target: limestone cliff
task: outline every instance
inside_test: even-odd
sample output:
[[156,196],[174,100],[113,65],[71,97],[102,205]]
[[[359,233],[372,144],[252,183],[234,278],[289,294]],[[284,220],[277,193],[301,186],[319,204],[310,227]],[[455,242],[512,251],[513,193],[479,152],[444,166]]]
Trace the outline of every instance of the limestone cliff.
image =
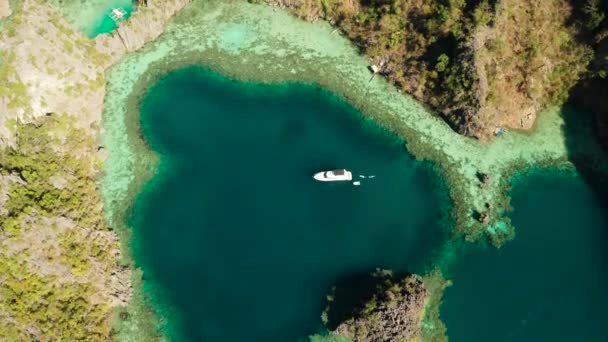
[[[159,35],[167,22],[189,0],[155,1],[137,9],[130,20],[121,24],[117,33],[100,36],[94,40],[83,37],[48,3],[34,0],[17,1],[14,15],[5,21],[0,36],[0,319],[0,341],[69,341],[82,340],[103,341],[111,339],[110,319],[113,308],[127,304],[131,295],[130,267],[121,264],[121,249],[117,234],[104,222],[102,202],[97,183],[104,157],[103,147],[98,145],[105,92],[105,70],[128,52],[136,50]],[[5,14],[7,1],[0,1],[0,11]]]
[[371,276],[349,278],[343,284],[339,284],[333,289],[328,301],[328,306],[324,314],[324,319],[327,323],[328,327],[334,334],[346,337],[354,341],[410,341],[419,339],[421,335],[421,323],[427,296],[427,292],[420,278],[415,275],[408,275],[404,277],[395,277],[391,271],[375,271]]
[[0,19],[7,17],[11,14],[11,10],[9,4],[9,0],[0,0]]
[[591,112],[594,116],[595,129],[605,150],[608,151],[608,2],[596,0],[588,0],[577,7],[575,20],[581,28],[581,33],[578,39],[583,41],[594,49],[594,57],[592,61],[589,65],[587,75],[579,81],[571,96],[572,104],[586,112]]

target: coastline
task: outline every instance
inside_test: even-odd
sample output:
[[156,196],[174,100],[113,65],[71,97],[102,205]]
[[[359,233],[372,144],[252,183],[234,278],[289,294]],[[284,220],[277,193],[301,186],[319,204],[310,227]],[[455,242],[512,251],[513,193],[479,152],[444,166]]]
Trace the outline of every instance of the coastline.
[[[90,174],[78,175],[77,184],[83,183],[91,187],[90,208],[94,212],[103,206],[97,183],[106,150],[99,145],[100,125],[106,82],[103,71],[127,52],[137,49],[160,34],[167,20],[186,4],[187,0],[177,0],[143,8],[128,21],[121,24],[119,30],[132,43],[125,47],[118,34],[102,35],[93,40],[85,38],[66,21],[52,5],[32,0],[10,0],[12,14],[0,22],[1,72],[7,81],[0,85],[0,145],[4,164],[5,151],[22,148],[16,136],[15,126],[30,129],[42,123],[41,130],[49,130],[47,134],[63,136],[63,128],[74,127],[69,132],[80,136],[67,142],[56,139],[46,148],[66,154],[59,162],[72,161],[71,167],[90,170]],[[19,232],[30,247],[36,241],[28,232],[37,231],[39,237],[54,226],[49,224],[40,226],[36,222],[61,222],[60,228],[73,234],[70,240],[53,235],[31,251],[31,255],[47,257],[50,262],[42,269],[26,259],[30,253],[3,253],[1,262],[8,266],[30,262],[15,276],[20,282],[4,283],[3,290],[13,291],[24,284],[23,277],[35,278],[40,291],[52,291],[59,287],[63,292],[84,298],[77,305],[85,310],[94,310],[91,315],[69,317],[61,310],[46,313],[51,331],[27,331],[28,320],[9,326],[9,333],[31,335],[36,339],[57,334],[69,339],[76,329],[62,332],[63,328],[78,321],[85,320],[77,328],[107,331],[104,336],[111,336],[111,309],[115,310],[114,316],[122,314],[119,308],[131,299],[133,287],[138,292],[141,275],[127,266],[125,250],[118,238],[118,231],[106,221],[100,225],[65,218],[65,214],[39,211],[34,213],[22,213],[11,221],[21,223],[22,228]],[[0,192],[2,200],[12,200],[7,195],[9,191],[16,192],[28,191],[28,185],[12,175],[16,171],[4,170],[0,176],[3,186]],[[109,244],[103,249],[113,253],[111,258],[79,252],[91,244],[90,233]],[[23,314],[17,304],[3,300],[0,310],[3,317]],[[88,279],[82,277],[80,265],[87,265],[92,262],[104,269]],[[63,187],[62,183],[53,183],[53,179],[74,176],[68,172],[46,181],[48,188],[54,191]],[[45,249],[59,245],[58,252],[63,258],[51,259]],[[45,163],[40,164],[35,155],[28,155],[35,169],[50,167]],[[67,270],[63,280],[54,276],[57,270]],[[98,288],[91,292],[73,289],[79,286],[87,287]],[[146,26],[147,30],[135,30],[133,25]],[[78,246],[75,251],[65,250],[71,246]],[[76,245],[65,245],[72,240]]]
[[66,1],[50,0],[49,3],[60,11],[64,18],[69,22],[82,34],[92,39],[97,35],[97,30],[112,8],[119,7],[125,8],[129,14],[134,10],[134,1],[128,0],[91,1],[86,2],[74,1],[70,2]]
[[[507,214],[510,209],[510,198],[507,191],[511,186],[511,178],[520,171],[539,165],[572,165],[567,159],[570,155],[562,129],[564,122],[560,109],[554,108],[541,114],[532,132],[511,132],[486,144],[456,134],[445,123],[408,95],[401,94],[380,77],[372,78],[366,59],[358,54],[354,46],[343,37],[332,32],[333,28],[324,22],[306,23],[283,11],[277,11],[267,6],[238,2],[230,4],[211,1],[206,3],[193,3],[170,23],[161,37],[138,52],[128,55],[108,72],[109,83],[104,112],[104,145],[111,151],[105,165],[106,175],[102,182],[108,217],[114,226],[124,223],[124,208],[129,208],[145,181],[152,176],[158,159],[139,137],[138,108],[142,96],[159,77],[172,70],[193,64],[202,65],[229,77],[244,81],[268,83],[296,82],[316,84],[351,103],[367,117],[406,140],[406,149],[418,159],[431,161],[444,179],[453,203],[454,238],[461,235],[471,242],[488,236],[496,247],[513,238],[514,232]],[[485,226],[473,218],[473,210],[482,211],[486,203],[492,203],[491,225]],[[487,187],[480,188],[477,172],[491,173],[492,181]],[[593,156],[596,151],[585,149],[578,152]],[[504,222],[499,229],[489,229],[498,222]],[[435,317],[432,313],[437,308],[428,308],[427,315]]]
[[[215,0],[207,2],[197,1],[179,14],[165,29],[166,21],[189,1],[177,0],[139,10],[112,35],[100,35],[96,40],[83,39],[60,18],[51,27],[50,37],[56,31],[77,39],[74,53],[61,52],[61,44],[49,42],[47,54],[57,57],[47,63],[62,71],[62,64],[55,61],[66,61],[91,72],[69,76],[36,67],[36,62],[27,59],[29,50],[13,38],[0,41],[1,47],[14,48],[20,57],[9,62],[17,76],[26,75],[22,85],[25,90],[24,102],[12,107],[0,97],[0,106],[7,114],[5,118],[29,121],[46,113],[65,113],[78,119],[78,126],[96,138],[103,104],[103,153],[90,152],[91,158],[101,157],[109,151],[100,183],[105,205],[106,222],[121,238],[123,264],[133,264],[129,251],[130,236],[125,219],[133,201],[145,182],[154,174],[158,158],[139,137],[138,118],[140,100],[150,86],[167,71],[194,64],[204,65],[231,78],[245,81],[271,83],[294,82],[316,84],[351,103],[368,118],[406,141],[406,149],[417,158],[431,162],[448,190],[453,207],[450,212],[455,226],[453,238],[473,241],[487,237],[498,247],[514,236],[514,228],[509,224],[510,189],[517,177],[531,169],[556,166],[572,168],[572,156],[586,158],[599,169],[607,170],[608,166],[596,158],[599,148],[586,137],[591,135],[591,123],[575,127],[576,147],[569,144],[564,129],[568,109],[554,108],[542,113],[531,132],[511,132],[485,145],[455,133],[440,119],[410,96],[401,94],[380,77],[372,78],[367,61],[346,38],[340,36],[326,22],[306,23],[283,11],[262,5],[254,5],[241,1],[226,3]],[[131,326],[118,328],[120,339],[152,338],[161,339],[162,322],[155,322],[144,292],[141,272],[135,269],[132,276],[133,298],[129,307]],[[484,211],[485,203],[492,203],[489,225],[482,224],[474,218],[473,211]],[[25,0],[25,4],[36,9],[46,19],[49,6]],[[32,39],[35,28],[47,25],[43,22],[23,32],[19,28],[17,38]],[[491,174],[491,182],[482,189],[477,172]],[[12,137],[10,132],[0,130],[0,142],[10,145]],[[439,286],[430,302],[439,304],[443,287]],[[67,90],[72,82],[82,82],[84,88]],[[163,32],[162,36],[138,52],[132,53]],[[55,89],[65,90],[66,94],[58,101]],[[35,82],[36,76],[42,75],[51,82]],[[425,314],[433,316],[434,308],[429,307]],[[449,256],[439,258],[438,262],[449,261]],[[161,312],[161,319],[171,313]],[[103,70],[115,63],[104,75]],[[116,311],[117,316],[126,311]]]
[[[161,37],[138,52],[127,56],[109,71],[109,88],[105,103],[106,134],[104,140],[111,152],[106,164],[106,174],[119,176],[112,178],[114,185],[105,180],[104,191],[108,197],[124,203],[127,193],[119,189],[127,189],[135,174],[124,161],[133,161],[136,154],[127,142],[128,130],[122,120],[137,111],[138,99],[159,76],[173,69],[194,64],[204,65],[229,77],[241,80],[266,83],[297,82],[317,84],[351,103],[369,118],[405,140],[407,150],[419,159],[429,160],[442,170],[455,206],[456,233],[463,233],[468,240],[475,240],[485,235],[492,237],[486,228],[472,217],[472,210],[483,210],[485,203],[493,203],[491,224],[506,219],[502,212],[508,209],[508,196],[504,191],[512,174],[517,170],[540,164],[569,163],[566,158],[571,154],[566,145],[562,128],[564,121],[558,108],[543,112],[532,133],[511,132],[486,144],[456,134],[442,121],[409,96],[401,94],[380,77],[372,78],[365,60],[345,38],[331,32],[331,27],[325,23],[305,23],[287,13],[264,6],[239,2],[228,4],[211,1],[207,3],[193,3],[190,8],[180,13]],[[488,186],[481,188],[476,172],[488,172],[493,179]],[[509,227],[508,234],[492,239],[497,247],[511,235],[513,227]],[[585,148],[577,152],[593,158],[596,150]],[[115,207],[108,203],[109,216],[113,218]],[[292,60],[289,56],[301,56]]]

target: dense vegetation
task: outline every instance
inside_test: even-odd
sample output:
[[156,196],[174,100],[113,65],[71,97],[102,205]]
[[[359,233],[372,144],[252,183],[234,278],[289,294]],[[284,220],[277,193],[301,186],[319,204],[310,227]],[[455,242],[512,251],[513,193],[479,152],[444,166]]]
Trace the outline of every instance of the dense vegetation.
[[41,118],[30,124],[12,124],[17,141],[16,145],[0,149],[0,194],[2,199],[0,217],[0,329],[0,340],[12,341],[35,340],[59,341],[102,340],[109,336],[109,319],[110,309],[99,290],[90,282],[97,276],[109,276],[108,271],[116,267],[111,242],[94,233],[107,230],[102,219],[102,208],[94,177],[99,166],[90,153],[95,141],[82,129],[75,127],[70,117],[50,115]]
[[92,158],[79,158],[86,155],[95,141],[81,129],[76,129],[67,116],[56,117],[49,115],[35,123],[22,125],[15,125],[17,144],[16,148],[6,148],[0,152],[0,170],[6,175],[17,177],[17,181],[10,182],[8,193],[10,199],[5,206],[7,214],[0,219],[5,232],[18,232],[20,217],[34,213],[45,216],[62,216],[78,222],[82,225],[94,229],[100,228],[103,224],[101,201],[99,195],[96,191],[95,176],[97,166]]
[[591,48],[576,38],[581,26],[572,21],[572,6],[584,7],[591,14],[586,26],[597,26],[602,20],[601,14],[594,12],[599,0],[590,0],[584,5],[564,0],[551,0],[540,2],[532,0],[505,0],[501,1],[479,0],[251,0],[290,7],[295,14],[307,20],[326,19],[347,35],[394,84],[438,110],[456,130],[465,134],[487,139],[498,127],[529,128],[538,112],[550,105],[560,103],[567,99],[569,91],[584,73],[592,55]]

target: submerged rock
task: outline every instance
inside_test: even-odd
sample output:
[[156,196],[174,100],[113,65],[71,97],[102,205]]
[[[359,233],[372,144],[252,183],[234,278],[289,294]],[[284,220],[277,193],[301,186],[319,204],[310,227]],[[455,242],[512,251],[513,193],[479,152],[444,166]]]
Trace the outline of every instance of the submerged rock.
[[477,175],[482,187],[486,187],[486,186],[490,185],[491,181],[492,181],[491,177],[488,173],[478,172]]
[[333,288],[331,294],[328,298],[328,305],[322,317],[329,328],[335,334],[349,338],[355,341],[409,341],[420,337],[420,329],[427,292],[420,278],[414,274],[402,276],[395,276],[391,271],[379,270],[370,275],[351,277],[344,282]]
[[479,217],[479,221],[483,224],[489,224],[490,222],[490,215],[486,212],[482,212]]

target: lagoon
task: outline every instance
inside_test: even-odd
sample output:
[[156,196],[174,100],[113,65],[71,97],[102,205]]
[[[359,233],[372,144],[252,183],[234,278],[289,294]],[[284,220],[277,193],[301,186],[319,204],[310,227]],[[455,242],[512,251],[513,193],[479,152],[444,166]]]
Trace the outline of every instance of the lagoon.
[[[272,85],[238,82],[197,66],[173,71],[153,85],[143,100],[140,123],[143,137],[160,157],[155,176],[146,184],[136,200],[130,222],[133,232],[132,245],[136,264],[144,270],[145,287],[167,322],[166,333],[176,341],[294,341],[323,330],[320,316],[325,304],[325,297],[331,286],[344,277],[368,273],[378,267],[411,272],[424,272],[432,255],[445,239],[443,209],[447,201],[431,165],[414,160],[403,148],[403,142],[368,120],[341,99],[315,86],[289,83]],[[374,179],[361,179],[361,185],[316,182],[311,176],[315,171],[347,167],[356,177],[374,175]]]
[[447,327],[450,341],[480,342],[487,341],[606,341],[606,327],[608,300],[608,202],[605,189],[597,184],[590,185],[578,174],[556,170],[537,171],[516,178],[512,195],[512,221],[516,228],[516,237],[500,249],[479,245],[469,245],[458,258],[450,272],[454,285],[446,290],[440,314]]

